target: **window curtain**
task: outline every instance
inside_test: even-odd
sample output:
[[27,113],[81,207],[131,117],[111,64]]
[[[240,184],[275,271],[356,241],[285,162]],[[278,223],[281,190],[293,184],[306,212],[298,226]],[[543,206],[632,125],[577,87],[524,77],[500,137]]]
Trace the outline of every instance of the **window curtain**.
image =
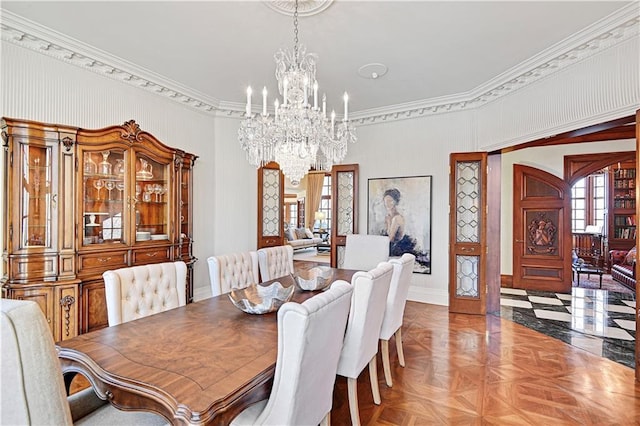
[[306,194],[305,225],[308,229],[313,229],[315,212],[319,210],[322,194],[323,183],[325,174],[322,172],[318,172],[314,173],[308,173],[306,180],[307,182]]

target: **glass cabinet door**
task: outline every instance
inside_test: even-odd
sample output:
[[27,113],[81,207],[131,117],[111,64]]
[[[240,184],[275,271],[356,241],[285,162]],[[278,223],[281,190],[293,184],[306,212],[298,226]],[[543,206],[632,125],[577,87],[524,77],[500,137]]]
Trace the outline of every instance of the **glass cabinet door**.
[[81,157],[82,165],[83,205],[82,246],[90,246],[98,244],[123,243],[126,241],[125,234],[126,215],[127,157],[127,151],[119,148],[99,151],[82,151]]
[[139,242],[153,240],[168,240],[170,231],[169,226],[169,209],[170,189],[169,185],[170,163],[164,164],[149,157],[142,153],[136,153],[135,166],[135,226],[136,230],[135,241]]
[[54,181],[54,174],[52,164],[53,159],[57,152],[57,148],[52,145],[34,145],[20,144],[19,148],[21,184],[19,195],[21,222],[19,232],[19,249],[35,247],[42,248],[54,248],[56,240],[55,235],[56,229],[54,225],[57,199],[57,185]]

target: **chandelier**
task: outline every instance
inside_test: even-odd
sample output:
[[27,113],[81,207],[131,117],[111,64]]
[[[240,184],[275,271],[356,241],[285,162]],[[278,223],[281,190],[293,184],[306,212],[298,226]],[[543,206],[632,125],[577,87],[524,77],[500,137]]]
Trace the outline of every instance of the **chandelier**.
[[247,100],[245,117],[238,131],[238,138],[241,148],[246,151],[247,161],[256,167],[260,167],[272,161],[276,161],[287,178],[296,186],[309,170],[331,170],[332,165],[343,161],[347,152],[347,143],[356,141],[355,128],[348,123],[348,94],[344,92],[344,118],[337,124],[334,110],[328,119],[326,109],[326,95],[322,95],[322,108],[318,108],[318,83],[316,79],[316,54],[307,53],[304,45],[299,45],[298,36],[298,0],[296,0],[294,15],[294,51],[279,49],[274,56],[276,67],[275,75],[278,82],[278,90],[282,98],[282,105],[277,98],[274,102],[274,116],[267,114],[267,87],[262,90],[262,113],[252,116],[252,87],[247,87]]

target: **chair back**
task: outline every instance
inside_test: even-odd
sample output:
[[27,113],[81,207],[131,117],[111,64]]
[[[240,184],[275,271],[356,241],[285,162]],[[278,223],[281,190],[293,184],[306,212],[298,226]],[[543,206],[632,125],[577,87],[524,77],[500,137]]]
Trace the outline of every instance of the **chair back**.
[[177,261],[123,268],[104,272],[103,277],[105,284],[105,291],[109,326],[112,326],[175,308],[186,304],[186,264],[181,261]]
[[73,424],[66,395],[62,372],[54,345],[51,331],[41,310],[37,304],[31,301],[3,299],[0,300],[1,312],[0,323],[2,347],[0,362],[2,390],[2,406],[0,412],[0,425],[21,424],[51,424],[66,425]]
[[290,302],[283,305],[278,312],[278,350],[274,382],[268,403],[254,424],[277,425],[318,425],[331,410],[338,361],[343,345],[343,340],[351,301],[352,287],[348,282],[337,280],[328,290],[317,295],[300,304]]
[[378,343],[383,316],[393,270],[392,265],[386,262],[367,272],[360,271],[355,273],[352,278],[353,293],[352,294],[350,310],[344,342],[344,346],[341,354],[337,373],[342,376],[356,379],[364,368],[378,352]]
[[257,252],[253,251],[244,252],[218,256],[212,256],[207,259],[209,270],[210,281],[212,292],[212,296],[229,293],[233,289],[239,289],[244,288],[251,284],[259,282],[259,269]]
[[293,248],[289,245],[283,245],[285,246],[280,246],[264,248],[257,250],[261,281],[267,281],[294,273],[293,260]]
[[380,262],[387,261],[389,257],[389,237],[387,236],[360,234],[349,234],[346,238],[344,257],[342,268],[366,271],[374,269]]
[[415,261],[415,255],[406,253],[399,259],[394,258],[389,261],[393,268],[393,272],[392,276],[380,333],[380,338],[384,340],[389,340],[394,333],[402,326],[404,311]]

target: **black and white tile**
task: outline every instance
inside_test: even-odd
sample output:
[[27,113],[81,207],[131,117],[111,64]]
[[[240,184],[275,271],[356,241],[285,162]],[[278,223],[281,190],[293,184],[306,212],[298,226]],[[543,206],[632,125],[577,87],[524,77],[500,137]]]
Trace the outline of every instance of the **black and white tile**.
[[574,287],[571,294],[505,288],[501,288],[501,316],[572,345],[635,369],[635,337],[636,332],[635,311],[636,301],[635,294],[624,294],[601,290],[594,290]]

